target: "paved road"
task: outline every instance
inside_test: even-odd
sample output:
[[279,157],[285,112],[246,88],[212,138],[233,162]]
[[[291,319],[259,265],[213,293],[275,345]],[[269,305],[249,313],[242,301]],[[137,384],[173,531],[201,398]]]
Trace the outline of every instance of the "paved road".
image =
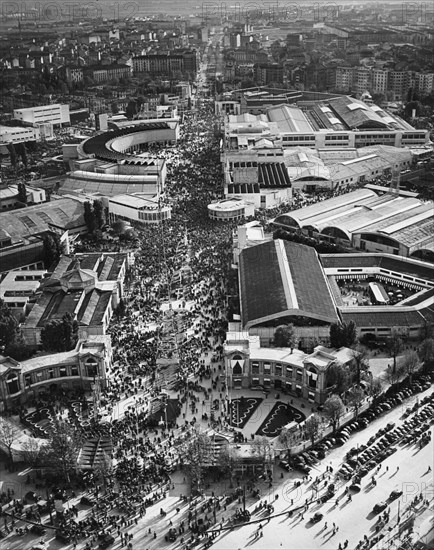
[[[371,482],[371,472],[362,481],[362,492],[353,496],[351,503],[342,497],[344,490],[342,485],[336,496],[341,497],[338,506],[334,500],[320,505],[314,504],[304,515],[304,519],[297,515],[290,518],[283,516],[273,519],[267,524],[263,521],[263,538],[254,538],[258,525],[250,525],[222,534],[212,547],[218,550],[224,550],[248,547],[267,550],[276,548],[304,550],[338,548],[339,543],[349,540],[348,548],[353,550],[365,534],[370,538],[375,532],[374,527],[377,517],[371,513],[375,504],[388,498],[392,490],[397,489],[404,491],[402,497],[390,504],[390,526],[395,526],[397,521],[398,505],[402,517],[412,499],[421,492],[432,502],[433,496],[433,476],[427,466],[432,465],[433,447],[432,442],[421,450],[414,446],[408,447],[398,446],[398,451],[383,462],[375,488]],[[318,469],[318,474],[322,474],[328,464],[332,464],[335,470],[339,467],[347,451],[357,443],[363,444],[387,422],[399,422],[403,411],[400,407],[374,422],[356,438],[351,438],[347,444],[333,451]],[[272,491],[280,497],[274,501],[275,514],[279,513],[301,504],[313,494],[310,482],[295,490],[292,480],[283,483]],[[317,524],[309,523],[309,519],[318,511],[325,515],[323,520]],[[333,522],[340,527],[338,533],[332,534]],[[412,397],[405,404],[404,408],[415,401],[417,397]],[[274,495],[270,494],[269,501],[274,500]],[[259,517],[253,514],[252,519]],[[289,529],[292,534],[288,538]],[[293,498],[294,505],[290,506]]]

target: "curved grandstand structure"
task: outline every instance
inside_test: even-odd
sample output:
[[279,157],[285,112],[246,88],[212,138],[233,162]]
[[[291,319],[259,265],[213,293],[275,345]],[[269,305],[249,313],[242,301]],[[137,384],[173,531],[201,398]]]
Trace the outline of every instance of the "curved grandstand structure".
[[79,192],[103,195],[109,197],[127,194],[137,193],[158,199],[160,195],[164,190],[166,171],[165,160],[143,151],[151,145],[158,145],[162,147],[172,146],[176,143],[179,136],[179,123],[177,118],[163,121],[157,120],[135,121],[129,122],[125,125],[96,135],[82,142],[77,149],[78,159],[72,162],[73,171],[69,173],[63,187],[63,191]]
[[174,145],[178,139],[179,131],[179,125],[177,121],[164,122],[146,121],[140,121],[137,123],[132,123],[125,127],[112,130],[98,134],[84,141],[78,148],[79,158],[96,158],[103,161],[115,162],[122,164],[139,164],[143,161],[132,153],[138,150],[144,145],[159,144],[165,146]]

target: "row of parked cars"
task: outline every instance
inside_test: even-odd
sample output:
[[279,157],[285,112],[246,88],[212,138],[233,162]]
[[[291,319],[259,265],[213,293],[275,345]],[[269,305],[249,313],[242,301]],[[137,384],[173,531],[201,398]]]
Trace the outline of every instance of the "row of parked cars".
[[[404,383],[397,393],[392,387],[387,391],[374,406],[365,411],[355,420],[339,430],[334,434],[327,437],[311,449],[296,456],[291,456],[280,462],[280,466],[287,470],[295,469],[306,475],[310,473],[312,465],[325,458],[326,454],[334,447],[344,445],[349,439],[352,432],[365,429],[371,422],[394,407],[400,404],[407,398],[416,393],[418,393],[430,388],[431,384],[431,380],[429,376],[422,376],[414,379],[412,384]],[[382,443],[377,454],[383,453],[381,461],[397,450],[390,446],[394,441],[394,437],[392,434],[386,444]],[[376,439],[393,428],[383,428],[384,432],[375,436]],[[363,452],[364,448],[360,447],[358,453]],[[397,440],[398,434],[395,435]]]

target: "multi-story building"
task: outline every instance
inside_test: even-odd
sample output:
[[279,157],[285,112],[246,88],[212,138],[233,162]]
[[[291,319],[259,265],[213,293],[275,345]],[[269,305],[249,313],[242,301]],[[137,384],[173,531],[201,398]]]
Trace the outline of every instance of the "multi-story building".
[[28,347],[36,348],[40,346],[41,333],[45,325],[52,320],[61,319],[65,313],[69,312],[79,324],[78,337],[85,340],[92,335],[105,335],[114,309],[117,307],[124,293],[124,280],[128,263],[128,254],[81,254],[74,259],[66,256],[62,257],[54,272],[45,284],[41,294],[29,315],[22,325],[22,331],[25,343]]
[[433,92],[434,88],[434,73],[416,73],[415,78],[415,88],[418,93],[422,95],[428,95]]
[[388,71],[381,69],[372,69],[371,74],[371,83],[369,89],[374,93],[381,93],[386,94],[388,87]]
[[21,109],[15,109],[14,112],[13,118],[22,122],[23,124],[32,126],[36,124],[45,123],[49,123],[61,126],[65,124],[70,124],[69,104],[52,104],[50,105],[45,105]]
[[198,69],[199,64],[198,53],[196,50],[176,50],[163,54],[150,54],[139,56],[133,58],[133,72],[134,74],[146,72],[156,74],[169,74],[177,71],[184,72],[190,72],[195,75]]
[[131,66],[124,64],[113,64],[109,65],[100,65],[83,68],[84,76],[89,76],[99,83],[104,82],[110,81],[115,79],[126,78],[131,76]]
[[343,91],[348,91],[352,89],[353,83],[353,67],[338,67],[336,70],[336,89]]
[[40,132],[38,127],[34,128],[17,126],[13,127],[0,125],[0,144],[10,144],[23,143],[31,141],[37,141],[40,137]]
[[261,347],[259,335],[252,335],[246,332],[228,332],[224,346],[226,379],[228,388],[239,389],[261,387],[266,391],[273,388],[298,397],[302,397],[314,403],[322,404],[333,390],[327,378],[327,371],[333,365],[340,364],[347,365],[354,362],[354,353],[350,348],[331,349],[318,345],[310,355],[297,349]]
[[106,336],[96,336],[89,340],[80,340],[74,350],[61,353],[39,356],[19,362],[9,357],[0,356],[0,411],[12,410],[26,403],[32,403],[39,398],[46,398],[50,396],[71,390],[85,390],[90,391],[97,378],[103,390],[107,384],[107,373],[110,368],[112,356],[110,337]]
[[254,65],[254,79],[259,85],[269,84],[273,82],[283,83],[284,71],[283,66],[278,64],[272,63],[265,64],[258,64]]
[[394,100],[405,100],[408,92],[411,86],[411,73],[408,71],[389,71],[388,82],[388,90],[394,92]]
[[76,84],[84,81],[84,67],[79,67],[69,66],[65,68],[65,73],[66,79],[69,84]]

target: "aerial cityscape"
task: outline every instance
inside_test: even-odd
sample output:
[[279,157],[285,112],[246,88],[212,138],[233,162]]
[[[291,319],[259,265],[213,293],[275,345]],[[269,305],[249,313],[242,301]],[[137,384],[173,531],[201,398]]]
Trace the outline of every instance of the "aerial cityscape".
[[68,2],[0,2],[0,546],[2,550],[372,550],[434,550],[434,14],[432,2],[210,2],[163,0]]

